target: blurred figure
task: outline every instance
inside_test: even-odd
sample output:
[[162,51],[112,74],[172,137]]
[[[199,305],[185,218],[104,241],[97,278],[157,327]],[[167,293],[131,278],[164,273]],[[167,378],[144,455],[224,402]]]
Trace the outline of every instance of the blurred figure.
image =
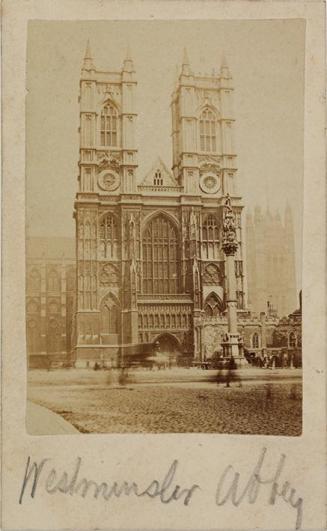
[[226,387],[230,387],[230,383],[234,381],[234,382],[238,382],[240,387],[242,386],[241,379],[237,371],[237,366],[234,358],[233,355],[232,355],[228,363],[226,378]]
[[223,356],[221,355],[219,355],[217,364],[218,368],[218,370],[216,378],[217,385],[221,384],[219,383],[224,383],[225,379],[224,368],[224,363]]

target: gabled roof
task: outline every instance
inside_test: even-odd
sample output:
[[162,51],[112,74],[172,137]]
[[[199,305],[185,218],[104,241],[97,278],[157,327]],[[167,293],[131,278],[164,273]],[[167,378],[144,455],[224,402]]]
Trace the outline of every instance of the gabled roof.
[[173,175],[168,169],[159,156],[155,162],[152,166],[150,171],[148,172],[143,180],[140,184],[140,186],[154,186],[154,180],[156,172],[159,170],[161,174],[161,178],[163,179],[162,186],[178,186],[178,182],[175,179]]

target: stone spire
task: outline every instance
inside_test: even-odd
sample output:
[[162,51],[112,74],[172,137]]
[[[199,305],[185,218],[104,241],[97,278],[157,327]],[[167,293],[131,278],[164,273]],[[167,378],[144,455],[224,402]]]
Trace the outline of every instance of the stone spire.
[[88,38],[87,42],[85,54],[83,62],[82,70],[94,70],[95,68],[93,63],[93,59],[91,50],[90,43],[89,39]]

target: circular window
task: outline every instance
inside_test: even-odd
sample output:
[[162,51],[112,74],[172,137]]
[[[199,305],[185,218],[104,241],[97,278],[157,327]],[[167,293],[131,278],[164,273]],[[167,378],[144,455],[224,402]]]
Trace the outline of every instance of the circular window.
[[203,192],[213,194],[217,193],[220,188],[220,180],[218,176],[212,173],[208,173],[203,175],[200,180],[200,188],[201,188]]

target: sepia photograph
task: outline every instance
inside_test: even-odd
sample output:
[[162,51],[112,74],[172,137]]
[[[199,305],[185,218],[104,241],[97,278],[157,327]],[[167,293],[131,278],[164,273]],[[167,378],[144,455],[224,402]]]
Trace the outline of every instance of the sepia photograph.
[[302,246],[304,147],[304,78],[305,25],[302,19],[266,20],[157,20],[29,21],[27,35],[26,94],[26,302],[27,432],[31,435],[109,433],[195,433],[300,436],[302,432]]

